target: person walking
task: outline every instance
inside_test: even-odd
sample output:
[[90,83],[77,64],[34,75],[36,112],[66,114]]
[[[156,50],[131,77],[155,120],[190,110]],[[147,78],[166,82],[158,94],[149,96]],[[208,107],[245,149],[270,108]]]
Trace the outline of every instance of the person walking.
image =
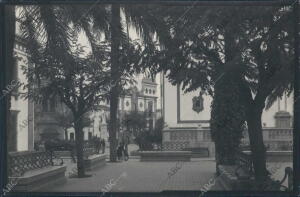
[[76,163],[75,152],[75,143],[73,139],[72,139],[69,144],[69,148],[71,155],[71,156],[73,163]]
[[102,154],[106,153],[105,152],[105,140],[103,138],[101,142],[102,150]]
[[122,156],[123,152],[122,150],[122,146],[121,142],[118,146],[117,151],[117,156],[119,161],[121,161]]
[[97,137],[96,138],[95,136],[94,141],[96,148],[96,153],[99,154],[100,154],[101,144],[101,139]]
[[129,157],[128,150],[128,145],[127,143],[124,147],[124,160],[127,161],[128,161]]

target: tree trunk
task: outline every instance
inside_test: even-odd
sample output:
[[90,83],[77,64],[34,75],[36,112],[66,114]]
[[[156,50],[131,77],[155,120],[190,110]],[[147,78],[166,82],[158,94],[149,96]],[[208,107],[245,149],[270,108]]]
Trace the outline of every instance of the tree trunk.
[[266,177],[268,173],[267,174],[266,163],[266,150],[264,145],[263,138],[261,119],[263,108],[258,109],[260,108],[253,106],[251,106],[247,111],[247,115],[246,113],[247,118],[248,130],[252,156],[255,178],[258,181],[263,181]]
[[[6,38],[6,44],[5,42],[6,50],[5,49],[6,53],[5,52],[6,57],[5,66],[5,82],[6,86],[12,83],[13,79],[13,72],[15,61],[13,51],[14,53],[15,33],[15,6],[5,6],[4,10],[5,18],[5,29],[4,33]],[[9,122],[7,122],[7,131],[9,131],[8,135],[7,136],[7,144],[11,145],[13,147],[17,147],[16,140],[17,136],[11,133],[13,129],[13,128]],[[10,112],[11,105],[11,101],[10,92],[9,94],[5,96],[6,105],[7,109],[6,111],[7,121],[9,121],[11,117],[11,110]]]
[[76,121],[74,123],[75,127],[75,138],[76,146],[77,164],[78,178],[86,177],[85,176],[85,171],[83,155],[83,144],[84,140],[83,129],[82,123],[83,125],[83,121],[81,116],[76,116],[74,115]]
[[6,43],[6,83],[10,83],[12,81],[12,77],[14,60],[14,55],[13,55],[15,39],[15,6],[10,6],[5,6],[5,19],[6,17],[5,27]]
[[[5,5],[1,6],[1,12],[0,16],[2,20],[1,19],[1,24],[4,24],[4,28],[1,33],[1,35],[5,35],[5,39],[0,42],[3,47],[2,41],[5,42],[5,47],[3,50],[5,51],[6,61],[2,63],[4,63],[4,71],[2,75],[0,76],[1,80],[1,84],[3,84],[4,85],[0,87],[2,91],[8,84],[10,84],[13,79],[12,78],[14,59],[13,50],[14,52],[15,32],[15,21],[16,23],[15,14],[15,6],[11,5],[3,6]],[[6,123],[6,131],[10,131],[12,132],[12,127],[10,123],[11,113],[10,109],[11,107],[11,101],[10,94],[5,97],[2,101],[5,102],[6,106],[5,112],[6,114],[2,119],[5,121],[1,123]],[[9,133],[7,132],[1,137],[8,140],[4,140],[3,146],[1,145],[2,150],[8,150],[8,146],[6,145],[14,143],[15,148],[18,145],[14,142],[17,142],[16,138],[18,137],[16,136],[12,136],[16,139],[12,141],[10,137],[9,139]],[[7,183],[8,181],[6,174],[3,174],[6,178],[4,182]],[[2,56],[3,52],[2,50],[1,50],[0,51]],[[4,166],[6,165],[2,165],[0,166]],[[6,162],[5,160],[2,161]]]
[[215,154],[216,168],[216,175],[219,176],[220,174],[219,167],[218,167],[220,163],[219,160],[219,154],[220,150],[219,152],[219,146],[218,145],[220,144],[215,142]]
[[114,4],[112,5],[111,34],[111,66],[112,88],[110,94],[110,127],[109,131],[110,141],[110,161],[114,163],[117,159],[117,154],[116,150],[117,144],[116,134],[118,131],[117,113],[118,111],[119,88],[119,82],[120,78],[119,71],[119,59],[120,53],[119,55],[120,39],[121,34],[120,11],[120,5],[118,4]]

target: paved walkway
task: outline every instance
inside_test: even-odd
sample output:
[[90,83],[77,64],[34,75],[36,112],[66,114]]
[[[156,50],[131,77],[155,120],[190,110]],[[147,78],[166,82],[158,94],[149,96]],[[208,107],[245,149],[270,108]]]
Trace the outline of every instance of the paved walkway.
[[[184,162],[181,168],[172,176],[168,179],[168,173],[170,173],[172,168],[176,167],[176,163],[177,162],[140,162],[139,159],[131,159],[127,162],[107,163],[104,167],[88,172],[93,177],[83,178],[69,178],[65,184],[53,186],[46,191],[53,192],[97,192],[101,193],[104,188],[111,184],[111,187],[107,190],[114,192],[159,192],[167,190],[187,190],[198,191],[215,175],[215,161],[207,159],[194,159],[189,162]],[[68,172],[72,169],[73,164],[68,164]],[[181,166],[178,162],[177,166]]]

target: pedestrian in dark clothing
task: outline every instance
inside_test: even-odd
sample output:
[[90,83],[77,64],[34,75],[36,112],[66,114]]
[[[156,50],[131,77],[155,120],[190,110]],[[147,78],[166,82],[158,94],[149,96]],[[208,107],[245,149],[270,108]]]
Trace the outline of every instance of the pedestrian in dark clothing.
[[123,151],[124,153],[123,148],[123,147],[122,143],[120,143],[117,149],[117,154],[118,160],[121,160],[123,156]]
[[34,142],[34,149],[35,151],[39,151],[39,143],[38,142]]
[[102,154],[106,153],[105,152],[105,140],[103,138],[101,142],[102,148]]
[[128,146],[127,143],[124,147],[124,158],[126,162],[129,158],[128,150]]
[[96,149],[96,153],[99,154],[100,154],[101,144],[101,139],[99,138],[95,138],[94,141]]
[[73,163],[76,163],[75,152],[75,144],[74,140],[71,140],[69,143],[69,148],[71,156]]

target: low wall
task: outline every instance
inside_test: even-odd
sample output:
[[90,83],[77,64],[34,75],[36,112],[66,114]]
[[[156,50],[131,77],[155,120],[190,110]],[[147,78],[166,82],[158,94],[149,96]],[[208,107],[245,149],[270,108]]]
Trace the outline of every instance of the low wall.
[[86,159],[84,159],[84,164],[87,171],[92,170],[96,168],[102,167],[106,165],[106,162],[107,154],[102,154],[100,155],[94,155],[90,156]]
[[140,154],[140,161],[190,161],[192,156],[191,151],[141,151]]
[[[208,128],[188,127],[176,127],[172,128],[164,128],[163,133],[163,150],[168,151],[178,151],[183,150],[189,148],[207,148],[209,152],[209,157],[215,157],[215,145],[212,141],[210,136],[210,132]],[[203,157],[203,155],[195,155],[195,157]]]
[[51,166],[44,168],[30,171],[26,172],[22,177],[9,177],[9,181],[15,182],[17,183],[15,187],[13,188],[13,192],[20,192],[39,191],[43,191],[43,189],[47,189],[50,185],[59,184],[66,182],[65,172],[66,170],[66,166]]

